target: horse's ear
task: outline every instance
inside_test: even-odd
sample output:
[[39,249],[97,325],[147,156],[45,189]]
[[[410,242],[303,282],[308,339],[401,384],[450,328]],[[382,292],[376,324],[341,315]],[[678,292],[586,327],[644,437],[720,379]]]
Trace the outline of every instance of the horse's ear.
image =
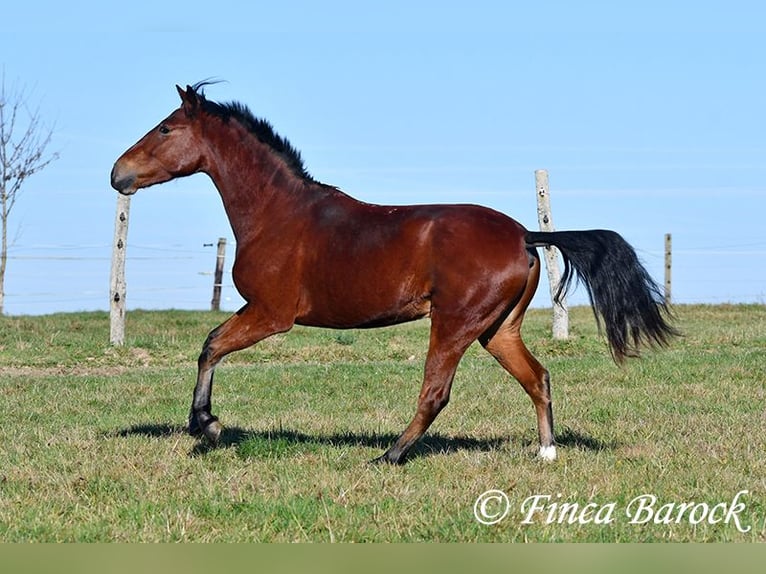
[[183,106],[187,116],[191,117],[195,114],[199,106],[199,96],[193,87],[187,85],[186,90],[182,89],[180,86],[176,85],[177,90],[181,98]]

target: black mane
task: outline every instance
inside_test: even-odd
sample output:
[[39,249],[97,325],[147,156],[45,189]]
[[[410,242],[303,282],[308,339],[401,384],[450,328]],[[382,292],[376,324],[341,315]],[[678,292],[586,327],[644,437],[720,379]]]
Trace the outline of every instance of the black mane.
[[202,108],[205,112],[221,119],[226,122],[233,118],[241,124],[257,138],[262,143],[267,145],[285,161],[294,174],[308,181],[316,183],[304,165],[300,152],[292,146],[288,140],[276,133],[273,127],[267,120],[255,117],[247,106],[238,102],[219,103],[205,99],[203,87],[215,82],[205,81],[195,84],[192,88],[198,95]]

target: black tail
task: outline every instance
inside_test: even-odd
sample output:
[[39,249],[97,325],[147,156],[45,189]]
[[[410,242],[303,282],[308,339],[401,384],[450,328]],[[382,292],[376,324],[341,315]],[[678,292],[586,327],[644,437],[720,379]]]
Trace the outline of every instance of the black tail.
[[603,321],[612,356],[618,363],[630,356],[638,356],[641,345],[666,346],[671,337],[678,335],[678,331],[667,322],[672,318],[660,289],[640,262],[633,248],[617,233],[607,230],[588,230],[590,231],[527,232],[526,241],[530,247],[536,247],[553,245],[559,249],[564,261],[564,273],[555,300],[568,290],[574,277],[573,269],[580,281],[585,285],[600,329]]

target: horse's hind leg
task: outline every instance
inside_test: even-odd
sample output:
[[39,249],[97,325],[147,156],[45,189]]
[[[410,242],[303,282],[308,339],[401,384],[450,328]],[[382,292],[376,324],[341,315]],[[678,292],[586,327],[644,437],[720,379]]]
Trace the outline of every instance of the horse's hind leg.
[[194,435],[203,433],[208,440],[215,444],[219,439],[222,429],[221,424],[211,411],[211,399],[213,379],[215,367],[224,357],[232,352],[246,348],[273,334],[286,331],[293,325],[289,322],[278,323],[273,320],[264,318],[253,305],[247,305],[240,310],[208,335],[198,360],[198,372],[189,419],[189,433]]
[[423,435],[439,413],[448,403],[452,384],[458,364],[463,355],[475,336],[469,335],[457,338],[454,333],[460,330],[449,328],[443,321],[433,315],[430,343],[425,365],[424,380],[418,400],[416,413],[413,419],[391,448],[373,462],[400,464],[404,463],[409,450]]
[[557,457],[554,443],[553,422],[549,373],[528,350],[522,341],[520,331],[525,312],[533,297],[538,284],[540,271],[540,261],[535,252],[530,252],[530,273],[525,287],[519,300],[506,318],[498,327],[483,334],[479,339],[481,343],[509,373],[517,379],[532,400],[536,411],[540,446],[539,455],[543,460],[553,460]]
[[537,417],[539,441],[540,445],[539,456],[545,460],[553,460],[557,457],[554,442],[552,408],[549,373],[532,355],[524,345],[519,332],[521,318],[503,324],[489,339],[479,338],[484,346],[508,372],[516,378],[533,401]]

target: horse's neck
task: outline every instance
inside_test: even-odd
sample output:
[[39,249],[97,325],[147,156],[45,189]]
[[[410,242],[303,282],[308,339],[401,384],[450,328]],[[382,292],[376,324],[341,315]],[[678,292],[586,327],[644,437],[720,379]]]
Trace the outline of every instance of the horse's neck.
[[213,181],[220,194],[237,242],[242,242],[252,235],[261,231],[263,227],[275,224],[276,214],[293,214],[298,206],[297,189],[303,186],[303,181],[291,172],[290,168],[270,150],[251,135],[238,141],[212,141],[209,147],[212,156],[206,171]]

